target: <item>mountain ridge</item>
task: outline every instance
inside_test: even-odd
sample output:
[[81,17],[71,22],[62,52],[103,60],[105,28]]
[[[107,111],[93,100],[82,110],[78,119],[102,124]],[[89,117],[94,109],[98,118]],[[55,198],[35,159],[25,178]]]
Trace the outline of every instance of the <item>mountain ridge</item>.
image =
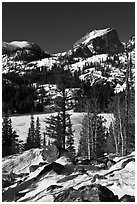
[[[65,60],[68,67],[72,74],[79,71],[79,76],[78,76],[80,80],[90,80],[92,85],[97,79],[102,80],[115,80],[116,77],[119,82],[118,77],[123,77],[125,70],[119,69],[117,66],[117,62],[119,61],[122,67],[128,61],[128,57],[127,52],[131,57],[134,65],[135,61],[135,38],[133,35],[129,40],[129,41],[125,43],[121,43],[118,36],[116,29],[106,28],[107,29],[94,30],[88,33],[73,45],[71,49],[67,51],[62,53],[52,54],[47,53],[41,50],[41,48],[34,43],[30,43],[26,41],[21,42],[15,41],[9,43],[5,43],[4,46],[10,45],[13,50],[19,49],[8,56],[8,54],[3,54],[3,73],[8,74],[6,73],[13,72],[20,74],[18,75],[23,75],[34,70],[39,70],[40,73],[43,69],[46,72],[51,70],[55,67],[60,65]],[[103,76],[102,73],[104,69],[109,69],[110,74],[110,79]],[[114,67],[113,64],[107,65],[108,61],[116,60]],[[100,70],[95,70],[96,65],[100,63]],[[123,84],[123,80],[119,83]]]

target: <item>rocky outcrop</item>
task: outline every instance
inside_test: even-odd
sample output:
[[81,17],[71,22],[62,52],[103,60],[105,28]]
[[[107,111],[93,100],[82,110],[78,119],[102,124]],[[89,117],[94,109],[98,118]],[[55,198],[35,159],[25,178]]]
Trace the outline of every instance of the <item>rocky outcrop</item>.
[[53,192],[54,190],[62,188],[63,186],[56,185],[52,185],[48,187],[47,190],[48,191]]
[[39,168],[39,165],[31,165],[29,168],[30,173],[33,172],[38,168]]
[[117,195],[114,195],[114,193],[104,186],[102,186],[99,184],[93,184],[91,185],[83,186],[76,190],[75,189],[71,187],[66,190],[65,190],[55,198],[54,202],[118,202],[119,200]]
[[37,176],[34,180],[35,180],[41,177],[42,176],[43,176],[47,173],[53,170],[55,173],[60,174],[65,174],[66,172],[66,170],[64,166],[55,162],[52,163],[47,165],[44,167],[44,168]]
[[106,28],[108,29],[99,30],[95,30],[89,33],[74,44],[72,51],[67,52],[70,53],[76,57],[89,57],[96,54],[102,54],[109,53],[111,54],[120,53],[124,51],[124,47],[122,43],[120,41],[116,30],[114,29]]
[[135,196],[133,196],[125,194],[125,195],[120,198],[120,202],[135,202]]

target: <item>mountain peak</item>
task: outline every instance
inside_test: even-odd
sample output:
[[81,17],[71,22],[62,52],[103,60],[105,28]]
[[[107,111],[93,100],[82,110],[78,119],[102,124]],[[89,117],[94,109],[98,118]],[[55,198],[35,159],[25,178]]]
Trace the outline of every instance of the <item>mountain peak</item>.
[[94,30],[88,33],[73,45],[76,46],[80,44],[80,43],[85,44],[86,44],[91,40],[106,34],[111,31],[115,29],[108,28],[104,29]]
[[113,54],[120,53],[124,51],[124,47],[122,43],[120,42],[116,29],[108,28],[104,29],[94,30],[88,33],[78,41],[74,44],[72,49],[75,54],[75,56],[80,57],[89,57],[98,54]]

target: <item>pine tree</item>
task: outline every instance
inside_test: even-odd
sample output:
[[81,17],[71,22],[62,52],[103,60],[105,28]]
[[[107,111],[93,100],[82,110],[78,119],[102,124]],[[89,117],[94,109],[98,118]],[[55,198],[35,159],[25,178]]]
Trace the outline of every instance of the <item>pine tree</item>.
[[[124,149],[124,155],[128,155],[126,154],[130,152],[130,145],[133,138],[133,142],[134,141],[135,123],[133,122],[135,118],[135,111],[134,94],[134,86],[133,88],[134,79],[132,69],[134,65],[132,63],[132,59],[130,54],[130,56],[127,54],[128,55],[127,58],[126,76],[126,81],[125,98],[125,105],[124,118],[125,116],[124,125],[124,135],[125,133],[124,144],[125,148]],[[130,129],[131,125],[132,126],[132,130],[131,131],[131,127]]]
[[66,89],[70,83],[71,77],[69,70],[69,68],[67,64],[68,63],[67,59],[67,55],[66,58],[65,60],[65,58],[61,56],[60,59],[61,57],[60,66],[55,69],[56,83],[59,91],[61,95],[61,101],[59,106],[60,110],[59,110],[61,115],[62,121],[62,125],[61,129],[62,131],[61,138],[62,144],[62,148],[65,149],[65,142],[67,123],[67,103],[69,99],[67,96]]
[[28,131],[28,136],[26,140],[26,149],[30,149],[35,147],[35,130],[34,121],[34,117],[32,114],[31,117],[30,127]]
[[11,120],[7,114],[3,117],[2,130],[2,156],[5,156],[17,153],[19,152],[19,142],[17,138],[19,137],[16,132],[17,131],[13,131],[12,126],[12,124]]
[[52,139],[57,146],[62,147],[63,143],[62,145],[62,119],[60,113],[59,115],[59,112],[57,116],[52,116],[46,119],[46,133],[48,137]]
[[104,125],[103,127],[103,124],[105,121],[103,117],[98,115],[95,120],[95,124],[97,125],[97,128],[95,128],[96,134],[97,134],[96,145],[95,153],[97,157],[103,156],[103,155],[106,151],[106,139],[107,135],[106,134],[106,129]]
[[76,154],[74,143],[74,137],[73,132],[75,131],[72,131],[72,124],[70,119],[70,115],[68,121],[67,135],[66,146],[66,150],[68,150],[70,158],[73,159],[75,158]]
[[39,117],[37,117],[36,123],[35,136],[35,147],[38,148],[41,146],[41,140],[40,127]]
[[[73,136],[72,126],[70,118],[70,115],[67,113],[65,113],[65,134],[64,131],[64,121],[63,114],[64,113],[60,112],[55,116],[50,116],[50,117],[46,119],[46,133],[47,137],[51,139],[52,143],[53,143],[58,147],[64,149],[64,135],[65,137],[65,148],[69,148],[67,147],[74,149],[74,145]],[[68,147],[71,146],[73,147]],[[74,151],[73,152],[74,154]]]
[[47,133],[43,132],[43,145],[44,147],[47,143],[46,138],[46,134]]

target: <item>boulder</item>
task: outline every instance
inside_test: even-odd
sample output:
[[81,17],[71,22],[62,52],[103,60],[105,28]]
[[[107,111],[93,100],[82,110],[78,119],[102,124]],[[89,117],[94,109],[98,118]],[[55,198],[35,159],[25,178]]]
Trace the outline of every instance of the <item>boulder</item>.
[[54,202],[72,202],[76,200],[77,198],[77,190],[73,189],[75,188],[70,187],[69,188],[65,190],[56,197],[55,196]]
[[116,164],[116,162],[110,159],[109,158],[106,162],[106,168],[108,168],[108,169],[115,164]]
[[82,175],[83,174],[87,173],[87,170],[82,166],[76,166],[74,170],[74,172],[76,172]]
[[118,196],[116,195],[114,195],[114,193],[106,187],[104,186],[99,185],[101,184],[95,184],[87,186],[86,186],[79,188],[80,193],[83,198],[84,202],[86,201],[89,202],[117,202],[118,200]]
[[39,168],[39,165],[31,165],[29,168],[30,173],[33,172],[38,168]]
[[44,168],[37,176],[34,180],[35,180],[39,178],[49,172],[53,170],[55,173],[60,174],[66,174],[67,172],[67,171],[64,166],[55,162],[52,163],[47,165],[44,167]]
[[95,174],[92,179],[92,182],[96,182],[97,179],[108,179],[103,175]]
[[114,195],[114,193],[106,187],[99,184],[93,184],[91,185],[83,186],[76,190],[73,188],[72,187],[65,190],[60,194],[56,197],[54,201],[57,202],[118,202],[119,200],[117,195]]
[[133,196],[125,194],[125,195],[120,198],[120,202],[135,202],[135,196]]
[[25,196],[26,192],[21,193],[23,192],[19,192],[15,195],[14,200],[16,203],[18,199],[19,200],[21,197]]
[[54,190],[60,188],[62,188],[64,186],[52,185],[48,187],[47,190],[48,191],[52,192]]
[[121,168],[125,168],[125,167],[128,163],[133,161],[134,162],[135,162],[135,158],[130,158],[128,159],[122,163]]
[[59,156],[59,151],[57,147],[55,146],[57,145],[47,145],[49,146],[44,146],[42,150],[42,154],[43,160],[48,162],[49,163],[54,162],[56,159],[57,161],[57,159]]
[[63,165],[68,173],[69,174],[71,174],[74,170],[75,166],[71,160],[71,159],[66,156],[61,156],[63,157],[58,158],[55,162],[60,164]]

